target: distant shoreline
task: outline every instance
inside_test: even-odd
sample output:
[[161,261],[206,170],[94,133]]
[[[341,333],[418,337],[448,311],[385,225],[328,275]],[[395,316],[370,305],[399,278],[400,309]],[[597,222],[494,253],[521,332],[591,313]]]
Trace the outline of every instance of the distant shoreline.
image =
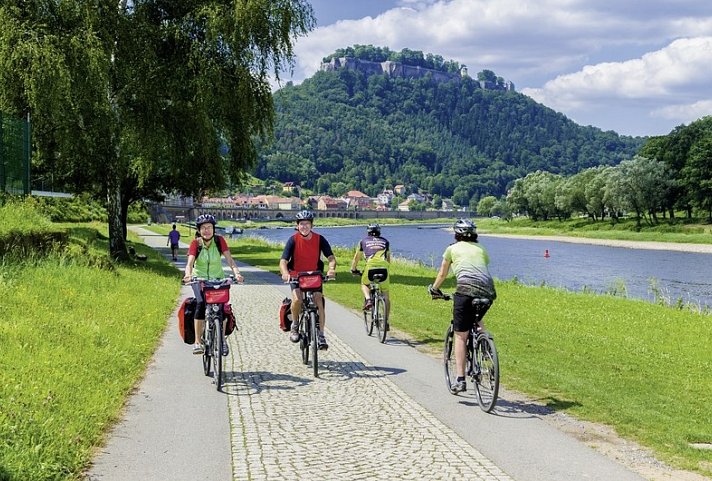
[[482,233],[481,236],[486,237],[516,238],[523,239],[562,242],[596,245],[635,249],[661,250],[707,254],[712,254],[712,244],[674,243],[670,242],[640,241],[604,239],[562,236],[540,236],[509,234],[487,233]]

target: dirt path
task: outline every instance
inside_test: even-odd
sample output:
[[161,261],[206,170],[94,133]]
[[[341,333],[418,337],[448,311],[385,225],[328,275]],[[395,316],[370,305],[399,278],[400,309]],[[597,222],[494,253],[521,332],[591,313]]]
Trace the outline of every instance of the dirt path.
[[539,236],[508,234],[486,233],[481,233],[482,236],[539,240],[543,240],[583,244],[600,245],[604,246],[636,249],[663,250],[695,253],[712,254],[712,244],[673,243],[669,242],[620,240],[587,238],[563,236]]

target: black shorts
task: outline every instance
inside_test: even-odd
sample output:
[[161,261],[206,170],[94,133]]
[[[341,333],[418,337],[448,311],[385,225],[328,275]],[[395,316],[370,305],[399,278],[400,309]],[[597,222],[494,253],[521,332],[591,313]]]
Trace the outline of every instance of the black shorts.
[[200,287],[200,283],[196,283],[192,285],[194,296],[197,299],[196,310],[194,318],[200,320],[204,320],[205,318],[206,304],[202,293]]
[[453,296],[453,322],[454,330],[458,332],[467,332],[473,327],[476,320],[477,313],[479,312],[483,318],[489,307],[479,306],[475,307],[472,304],[473,297],[455,293]]
[[176,243],[176,244],[171,243],[171,249],[177,249],[179,248],[179,244]]

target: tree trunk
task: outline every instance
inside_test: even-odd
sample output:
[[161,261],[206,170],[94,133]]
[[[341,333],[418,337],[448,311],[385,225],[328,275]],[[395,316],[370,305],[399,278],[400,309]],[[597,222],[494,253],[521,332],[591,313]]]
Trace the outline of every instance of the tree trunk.
[[107,206],[109,233],[109,247],[111,258],[118,260],[129,260],[124,233],[125,229],[125,224],[122,220],[122,209],[120,183],[116,178],[108,179],[107,194]]

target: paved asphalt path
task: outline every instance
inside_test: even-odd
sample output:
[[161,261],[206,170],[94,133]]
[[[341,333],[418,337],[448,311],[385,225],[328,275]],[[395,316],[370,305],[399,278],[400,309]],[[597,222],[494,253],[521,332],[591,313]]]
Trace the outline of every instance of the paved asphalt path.
[[[536,481],[643,481],[641,477],[548,424],[538,406],[501,398],[493,414],[481,413],[472,392],[454,397],[445,391],[441,362],[392,337],[383,345],[365,335],[361,314],[327,301],[329,351],[321,357],[322,375],[314,380],[310,368],[301,364],[298,351],[277,328],[276,310],[280,299],[289,292],[277,276],[240,264],[246,278],[245,286],[233,286],[232,298],[241,330],[230,337],[231,352],[225,393],[219,393],[203,374],[199,359],[177,336],[175,312],[143,381],[128,401],[122,421],[115,428],[87,474],[91,481],[135,480],[326,479],[456,479]],[[147,235],[144,240],[170,257],[165,237]],[[307,418],[293,415],[305,409],[320,413],[321,422],[313,427]],[[191,293],[184,287],[181,298]],[[459,459],[451,453],[462,453]]]

